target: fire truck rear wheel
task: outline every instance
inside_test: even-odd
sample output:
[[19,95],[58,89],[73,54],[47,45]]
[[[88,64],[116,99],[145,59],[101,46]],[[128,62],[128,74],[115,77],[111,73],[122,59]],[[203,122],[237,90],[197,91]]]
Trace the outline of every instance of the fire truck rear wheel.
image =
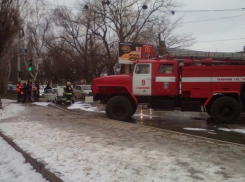
[[133,108],[131,102],[126,97],[120,96],[115,96],[110,99],[109,100],[106,105],[106,113],[108,117],[108,118],[117,120],[126,121],[132,116]]
[[239,102],[235,99],[231,97],[227,96],[222,96],[224,97],[217,98],[213,103],[211,107],[211,115],[214,120],[219,123],[223,123],[226,124],[234,122],[239,116],[241,110]]

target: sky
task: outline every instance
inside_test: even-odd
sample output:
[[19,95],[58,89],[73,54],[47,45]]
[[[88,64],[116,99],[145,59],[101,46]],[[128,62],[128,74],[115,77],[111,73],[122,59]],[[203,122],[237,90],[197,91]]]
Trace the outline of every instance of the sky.
[[[177,33],[191,34],[194,39],[195,37],[195,44],[187,49],[212,52],[237,52],[243,51],[245,44],[245,0],[179,0],[179,2],[182,6],[175,9],[174,8],[175,14],[171,16],[172,21],[182,16],[182,24],[180,28],[176,30],[176,34]],[[76,0],[55,0],[57,1],[50,0],[53,4],[57,4],[71,6],[75,6]],[[210,11],[202,12],[199,10],[226,10],[224,11]],[[182,12],[185,10],[195,10],[198,12]],[[235,9],[237,10],[227,11],[229,9]],[[209,21],[202,21],[207,20]],[[195,22],[200,21],[202,22]],[[216,41],[221,40],[223,41]]]

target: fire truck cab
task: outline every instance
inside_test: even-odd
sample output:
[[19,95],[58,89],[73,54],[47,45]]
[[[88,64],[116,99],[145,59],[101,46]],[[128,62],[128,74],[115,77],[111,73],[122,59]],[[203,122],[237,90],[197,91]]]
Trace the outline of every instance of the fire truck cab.
[[96,78],[93,82],[92,89],[94,96],[94,100],[99,100],[106,105],[106,113],[109,118],[119,120],[128,120],[135,112],[138,104],[148,105],[149,108],[160,110],[167,110],[172,111],[178,108],[182,111],[206,111],[216,122],[225,123],[230,123],[236,120],[239,116],[242,108],[245,104],[245,65],[243,61],[233,65],[222,62],[214,63],[212,59],[204,59],[196,61],[192,59],[186,59],[182,62],[169,58],[160,59],[136,61],[131,75],[118,75]]

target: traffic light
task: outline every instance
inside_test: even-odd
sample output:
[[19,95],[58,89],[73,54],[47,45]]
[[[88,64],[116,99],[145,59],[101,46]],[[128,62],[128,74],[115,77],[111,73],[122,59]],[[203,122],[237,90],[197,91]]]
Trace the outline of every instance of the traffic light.
[[31,72],[33,68],[32,61],[32,59],[31,59],[29,60],[28,61],[28,70]]

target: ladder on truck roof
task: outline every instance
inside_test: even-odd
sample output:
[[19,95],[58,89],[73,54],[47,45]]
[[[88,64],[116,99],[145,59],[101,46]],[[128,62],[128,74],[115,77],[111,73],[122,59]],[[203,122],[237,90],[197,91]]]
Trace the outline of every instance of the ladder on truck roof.
[[171,57],[179,59],[199,59],[212,58],[213,60],[232,61],[245,61],[245,53],[241,53],[223,52],[204,52],[200,51],[184,50],[177,50],[167,49],[168,53],[170,56]]

